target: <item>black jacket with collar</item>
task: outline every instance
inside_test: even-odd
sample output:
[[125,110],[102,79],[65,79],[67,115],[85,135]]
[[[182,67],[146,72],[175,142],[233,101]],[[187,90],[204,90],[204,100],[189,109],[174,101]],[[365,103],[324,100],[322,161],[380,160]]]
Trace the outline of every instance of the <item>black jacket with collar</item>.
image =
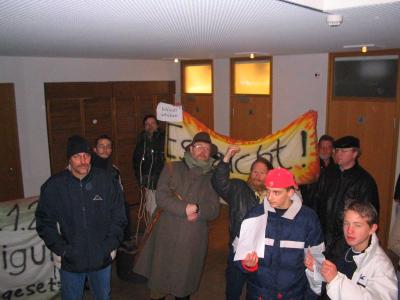
[[317,211],[325,236],[326,246],[328,251],[339,239],[343,237],[343,231],[342,227],[344,208],[348,201],[355,200],[370,202],[376,208],[379,214],[379,198],[377,185],[373,177],[357,163],[352,168],[343,171],[337,166],[321,173],[318,184],[317,207]]
[[164,153],[165,133],[159,129],[150,137],[144,130],[137,136],[137,143],[133,154],[132,161],[133,168],[135,176],[139,185],[154,190],[156,189],[158,180],[164,165]]
[[247,212],[252,208],[259,204],[259,199],[257,198],[255,193],[246,182],[240,179],[229,179],[230,170],[229,165],[221,160],[215,170],[211,181],[214,189],[220,197],[221,197],[229,204],[230,220],[229,226],[230,236],[230,245],[235,237],[239,235],[241,224]]
[[124,207],[123,195],[120,186],[106,171],[96,168],[92,168],[87,176],[80,180],[72,175],[69,170],[65,170],[49,178],[42,186],[38,206],[35,214],[37,231],[49,249],[57,255],[62,257],[61,269],[72,272],[86,272],[102,269],[111,263],[110,253],[119,247],[123,237],[123,230],[127,222]]

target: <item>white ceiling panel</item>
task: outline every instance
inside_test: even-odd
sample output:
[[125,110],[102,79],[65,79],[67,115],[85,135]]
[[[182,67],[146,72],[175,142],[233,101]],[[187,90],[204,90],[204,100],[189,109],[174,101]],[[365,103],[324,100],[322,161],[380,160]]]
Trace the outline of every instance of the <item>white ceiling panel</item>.
[[34,56],[157,59],[169,57],[200,58],[215,58],[230,57],[237,53],[257,52],[278,55],[345,51],[343,45],[375,44],[381,49],[388,48],[400,48],[400,1],[386,1],[382,4],[348,8],[327,12],[343,15],[343,24],[337,27],[329,27],[326,22],[327,13],[276,0],[106,0],[89,0],[85,1],[71,0],[1,0],[0,5],[0,55],[17,56]]

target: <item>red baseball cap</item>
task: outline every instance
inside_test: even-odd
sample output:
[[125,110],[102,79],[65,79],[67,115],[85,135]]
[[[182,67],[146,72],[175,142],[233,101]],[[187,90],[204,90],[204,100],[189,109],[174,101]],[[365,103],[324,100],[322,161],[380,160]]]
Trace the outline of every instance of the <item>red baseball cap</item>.
[[292,186],[296,188],[298,188],[297,182],[296,184],[293,174],[291,172],[284,168],[276,168],[271,170],[267,173],[267,175],[265,181],[265,186],[268,188],[287,188]]

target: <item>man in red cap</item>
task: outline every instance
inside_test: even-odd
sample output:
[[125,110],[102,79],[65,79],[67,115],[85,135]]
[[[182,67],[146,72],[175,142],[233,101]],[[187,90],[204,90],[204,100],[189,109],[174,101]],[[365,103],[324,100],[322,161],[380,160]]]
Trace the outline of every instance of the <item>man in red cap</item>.
[[[268,172],[265,183],[268,192],[267,201],[251,209],[242,224],[240,232],[239,242],[236,252],[235,259],[241,262],[236,264],[245,272],[254,272],[247,282],[247,299],[261,300],[266,299],[290,299],[294,300],[307,299],[316,299],[317,295],[313,293],[308,284],[303,262],[305,249],[310,249],[312,253],[321,253],[324,249],[322,230],[317,216],[313,210],[302,205],[302,201],[296,194],[297,185],[292,174],[287,169],[277,168]],[[250,234],[251,242],[247,241]]]

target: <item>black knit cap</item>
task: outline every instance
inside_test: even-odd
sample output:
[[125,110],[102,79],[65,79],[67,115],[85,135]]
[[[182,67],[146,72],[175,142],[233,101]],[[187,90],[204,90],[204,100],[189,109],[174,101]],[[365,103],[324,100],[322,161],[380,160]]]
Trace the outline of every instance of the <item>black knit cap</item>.
[[336,148],[360,148],[360,142],[358,138],[353,136],[345,136],[336,140],[333,145],[335,149]]
[[90,153],[90,148],[89,144],[86,139],[78,135],[73,135],[68,138],[67,145],[66,155],[68,159],[75,154],[84,152],[85,153]]

